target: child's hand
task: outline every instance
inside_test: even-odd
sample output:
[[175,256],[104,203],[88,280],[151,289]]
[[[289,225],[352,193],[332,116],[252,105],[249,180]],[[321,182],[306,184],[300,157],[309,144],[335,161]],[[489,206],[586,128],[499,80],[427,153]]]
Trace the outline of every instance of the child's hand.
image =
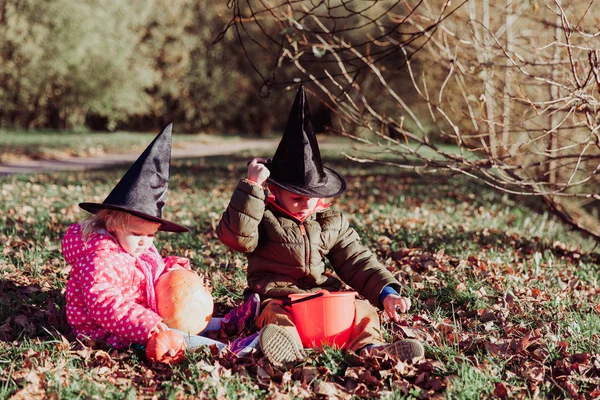
[[393,321],[398,322],[399,320],[399,316],[397,310],[398,307],[401,313],[407,312],[410,309],[411,303],[410,299],[393,294],[389,294],[383,301],[383,305],[385,310],[388,315]]
[[267,167],[263,164],[266,160],[262,158],[254,158],[248,165],[248,172],[247,179],[258,184],[262,186],[267,179],[270,175],[270,172]]
[[160,321],[150,333],[150,336],[162,331],[166,331],[169,330],[169,327],[165,324],[161,322]]

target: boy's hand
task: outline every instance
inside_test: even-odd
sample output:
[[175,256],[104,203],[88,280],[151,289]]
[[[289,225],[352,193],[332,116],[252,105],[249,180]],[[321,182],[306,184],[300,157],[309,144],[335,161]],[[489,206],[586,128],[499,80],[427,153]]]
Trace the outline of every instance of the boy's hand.
[[393,321],[398,322],[399,320],[399,316],[397,310],[398,307],[401,313],[407,312],[410,309],[411,303],[410,299],[393,294],[389,294],[383,301],[383,305],[385,310],[388,315]]
[[263,158],[253,158],[248,165],[248,172],[247,179],[258,184],[262,186],[267,179],[270,175],[270,172],[267,167],[263,163],[267,160]]

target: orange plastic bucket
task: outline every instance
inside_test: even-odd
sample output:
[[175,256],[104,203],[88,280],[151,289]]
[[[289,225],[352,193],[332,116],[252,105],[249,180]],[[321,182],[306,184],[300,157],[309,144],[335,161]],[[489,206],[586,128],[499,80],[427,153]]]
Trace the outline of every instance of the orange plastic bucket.
[[311,348],[325,345],[338,348],[342,348],[347,344],[351,331],[355,315],[355,300],[356,292],[330,292],[323,290],[323,296],[308,300],[295,303],[294,302],[313,295],[316,293],[296,294],[290,294],[292,311],[297,329],[304,347]]

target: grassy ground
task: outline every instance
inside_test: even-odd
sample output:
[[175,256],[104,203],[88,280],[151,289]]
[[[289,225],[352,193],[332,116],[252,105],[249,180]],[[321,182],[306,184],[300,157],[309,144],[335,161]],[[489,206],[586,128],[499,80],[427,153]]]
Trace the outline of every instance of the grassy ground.
[[[13,130],[0,130],[0,162],[27,159],[50,159],[70,157],[100,156],[108,153],[141,152],[153,139],[158,131],[154,133],[137,133],[125,132],[103,133],[47,131],[48,132],[38,131],[33,132]],[[210,143],[215,141],[236,140],[235,136],[222,136],[198,134],[194,135],[180,135],[174,134],[173,141],[173,147],[181,146],[187,143]]]
[[[600,394],[600,366],[598,358],[600,319],[597,292],[599,254],[595,250],[595,243],[572,232],[532,201],[531,205],[460,178],[438,176],[420,177],[369,165],[355,164],[325,152],[330,165],[347,177],[349,190],[333,204],[351,216],[351,222],[384,265],[406,284],[405,291],[413,300],[413,308],[397,326],[382,316],[387,341],[412,336],[426,341],[427,359],[414,364],[362,357],[332,349],[313,353],[305,362],[289,369],[275,369],[259,355],[239,360],[227,354],[215,358],[205,351],[188,354],[183,364],[172,367],[148,364],[141,352],[90,348],[74,340],[63,315],[64,290],[69,271],[60,254],[60,239],[69,224],[84,217],[76,205],[80,201],[102,201],[124,170],[116,169],[84,173],[59,173],[48,175],[0,177],[0,219],[0,349],[0,398],[132,398],[177,398],[190,397],[230,399],[269,398],[375,398],[398,399],[442,397],[453,399],[506,398],[594,398]],[[213,230],[250,155],[243,155],[174,162],[165,216],[194,228],[187,235],[160,234],[156,242],[165,253],[184,255],[212,281],[217,317],[240,301],[245,282],[243,255],[229,251],[216,240]]]

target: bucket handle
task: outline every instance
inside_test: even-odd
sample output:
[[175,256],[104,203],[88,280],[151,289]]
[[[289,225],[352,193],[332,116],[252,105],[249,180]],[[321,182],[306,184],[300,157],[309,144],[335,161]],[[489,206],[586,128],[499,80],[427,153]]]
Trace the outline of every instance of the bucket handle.
[[295,304],[307,301],[321,297],[325,295],[326,291],[320,291],[310,296],[295,300],[284,300],[283,302],[285,306],[289,306]]

